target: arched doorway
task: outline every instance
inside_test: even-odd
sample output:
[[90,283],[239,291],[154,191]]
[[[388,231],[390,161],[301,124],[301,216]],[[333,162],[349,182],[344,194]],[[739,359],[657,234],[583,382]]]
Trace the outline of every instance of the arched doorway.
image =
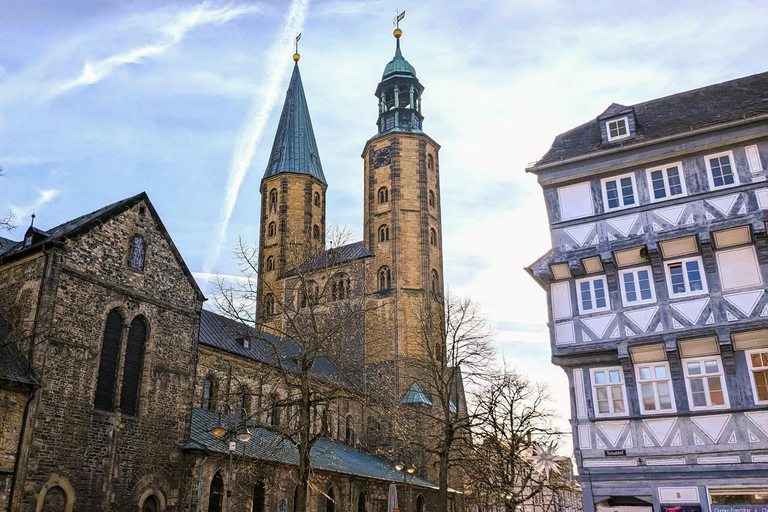
[[326,505],[325,512],[335,512],[335,497],[334,492],[332,487],[328,491],[326,499]]
[[423,496],[424,495],[419,494],[416,501],[416,512],[425,512],[425,500]]
[[219,471],[214,476],[211,482],[209,495],[208,512],[222,512],[222,505],[224,493],[224,481]]
[[144,502],[142,506],[142,512],[160,512],[160,506],[156,497],[152,495],[147,497]]
[[66,492],[59,486],[55,486],[50,488],[45,495],[42,506],[42,512],[63,512],[66,510],[67,500]]
[[265,486],[263,481],[260,481],[255,487],[254,489],[252,507],[252,512],[264,512],[265,502]]
[[362,491],[359,495],[357,508],[357,512],[366,512],[366,494]]

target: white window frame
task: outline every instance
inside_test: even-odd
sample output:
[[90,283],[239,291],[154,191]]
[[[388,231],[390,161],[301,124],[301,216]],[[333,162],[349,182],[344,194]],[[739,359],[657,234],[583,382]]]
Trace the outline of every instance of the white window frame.
[[[625,174],[601,179],[601,186],[604,210],[605,212],[614,211],[639,206],[639,198],[638,198],[636,182],[634,173]],[[624,198],[621,192],[621,187],[620,180],[628,177],[631,179],[633,196],[635,203],[628,205],[624,205]],[[618,207],[610,208],[609,206],[607,192],[607,182],[616,181],[619,193],[618,197],[620,205]]]
[[[592,390],[593,406],[595,417],[611,417],[628,416],[629,414],[626,387],[626,383],[622,367],[617,365],[616,367],[610,367],[590,368],[590,382]],[[605,387],[609,388],[610,395],[609,400],[609,409],[612,411],[608,413],[600,413],[599,408],[597,394],[597,388]],[[621,387],[622,399],[624,407],[624,412],[614,412],[613,398],[613,393],[610,389],[620,384]],[[605,372],[608,382],[605,384],[596,384],[595,372]],[[618,371],[621,379],[621,383],[610,383],[610,371]]]
[[[607,284],[607,280],[605,275],[600,275],[581,279],[576,281],[577,300],[580,314],[588,314],[610,310],[610,296]],[[606,307],[597,307],[595,295],[594,281],[598,280],[602,280],[605,292]],[[589,281],[590,294],[592,299],[593,307],[588,310],[584,309],[581,291],[581,283]]]
[[[707,171],[707,177],[710,191],[724,189],[740,185],[738,173],[732,151],[724,152],[706,155],[704,158]],[[726,184],[719,186],[715,186],[711,167],[710,163],[710,159],[722,157],[724,156],[728,156],[733,174],[734,178],[734,184]]]
[[[587,181],[588,182],[581,182],[557,188],[558,203],[558,207],[560,215],[560,222],[587,217],[591,216],[595,214],[594,202],[592,196],[592,187],[591,183]],[[590,202],[588,212],[583,212],[576,215],[570,215],[566,217],[562,206],[567,203],[564,201],[563,194],[569,189],[575,189],[581,187],[586,187],[588,197]]]
[[[745,353],[749,370],[751,386],[752,386],[752,393],[754,404],[757,405],[768,404],[768,400],[759,400],[756,387],[757,388],[755,380],[754,369],[751,358],[751,355],[755,353],[761,353],[768,354],[768,348],[761,348],[745,351]],[[768,369],[768,367],[764,368]]]
[[[682,359],[681,362],[683,368],[686,390],[690,411],[709,410],[715,410],[726,409],[730,407],[729,399],[722,359],[720,355],[706,356]],[[694,404],[691,386],[690,382],[691,378],[697,379],[702,378],[706,393],[707,402],[711,401],[709,390],[708,377],[713,377],[715,376],[719,377],[723,394],[724,404],[720,405],[695,406]],[[719,371],[717,375],[704,373],[691,377],[688,372],[688,363],[696,362],[702,364],[702,370],[704,366],[704,361],[715,360],[718,364]]]
[[[687,196],[687,189],[683,171],[682,162],[675,162],[666,165],[650,168],[646,170],[647,182],[650,202],[660,202]],[[669,177],[667,171],[674,167],[678,168],[682,193],[675,195],[670,195]],[[662,198],[655,198],[651,173],[661,170],[663,178],[666,196]]]
[[[631,133],[628,116],[625,117],[607,120],[605,123],[606,136],[608,141],[613,141],[622,139],[630,137]],[[623,122],[626,129],[626,134],[622,135],[617,135],[616,137],[612,137],[610,133],[611,132],[610,127],[611,123],[619,123]]]
[[[636,385],[641,414],[649,415],[660,414],[673,413],[677,412],[675,396],[670,372],[669,363],[665,361],[655,361],[657,362],[641,363],[635,364],[635,371]],[[668,384],[670,393],[671,409],[666,409],[646,410],[644,403],[641,384],[652,384],[654,391],[654,396],[656,404],[660,406],[660,401],[658,389],[658,383],[665,382]],[[667,376],[666,380],[655,378],[655,366],[665,366]],[[652,372],[652,378],[649,380],[641,380],[640,375],[640,371],[642,367],[650,367]]]
[[[700,295],[708,293],[708,288],[706,271],[701,256],[699,256],[664,261],[664,266],[669,296],[672,299],[683,297],[687,297]],[[690,261],[697,261],[702,283],[702,290],[690,291],[690,287],[687,270],[685,268],[685,264]],[[670,267],[676,264],[682,264],[683,268],[683,276],[687,292],[673,293],[673,287],[671,279],[671,274]]]
[[[718,251],[715,253],[718,270],[718,275],[720,279],[721,289],[723,292],[751,288],[764,285],[760,263],[756,253],[756,246],[752,245],[744,245]],[[732,286],[726,287],[724,282],[723,269],[723,263],[721,259],[723,255],[737,253],[748,253],[752,258],[752,262],[759,282],[746,284],[739,286]],[[744,276],[746,264],[742,262],[738,267],[740,273]]]
[[[652,266],[643,266],[641,267],[635,267],[619,271],[619,279],[622,298],[623,307],[630,307],[638,305],[656,303],[655,284],[653,278]],[[640,298],[639,278],[638,273],[644,270],[648,272],[651,297],[650,299],[644,299]],[[624,277],[627,274],[633,274],[633,278],[636,288],[637,300],[630,302],[627,298]]]

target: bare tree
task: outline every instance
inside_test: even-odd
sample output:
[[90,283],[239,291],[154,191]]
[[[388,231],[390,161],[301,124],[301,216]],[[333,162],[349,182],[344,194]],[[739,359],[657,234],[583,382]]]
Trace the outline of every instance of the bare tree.
[[469,484],[469,500],[481,509],[488,510],[492,508],[514,510],[519,505],[540,502],[539,510],[547,503],[560,502],[569,497],[563,493],[573,493],[574,488],[570,468],[571,460],[554,454],[563,434],[553,424],[557,414],[551,409],[552,401],[546,385],[532,382],[518,372],[505,367],[490,378],[489,382],[476,393],[476,416],[474,453],[467,473]]
[[[14,230],[16,226],[14,223],[14,216],[11,210],[9,210],[7,216],[3,217],[0,217],[0,231],[9,231]],[[4,169],[0,166],[0,177],[6,176]]]

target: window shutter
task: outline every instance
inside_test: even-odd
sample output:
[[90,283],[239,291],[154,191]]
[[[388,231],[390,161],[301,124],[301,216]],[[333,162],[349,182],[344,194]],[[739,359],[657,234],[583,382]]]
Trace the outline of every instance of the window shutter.
[[107,317],[101,351],[94,405],[96,409],[106,410],[110,411],[114,410],[114,392],[120,347],[121,336],[123,320],[119,312],[112,310]]
[[719,353],[719,348],[717,340],[715,337],[709,337],[707,338],[703,338],[690,340],[680,341],[679,344],[680,353],[683,358],[697,357],[701,357],[709,355],[714,355]]
[[142,363],[143,359],[146,335],[146,327],[144,322],[139,316],[132,321],[129,332],[126,350],[120,406],[122,413],[134,416],[137,412],[138,394],[140,386]]
[[752,145],[745,148],[749,164],[750,172],[754,173],[762,170],[761,162],[759,157],[758,148],[756,145]]

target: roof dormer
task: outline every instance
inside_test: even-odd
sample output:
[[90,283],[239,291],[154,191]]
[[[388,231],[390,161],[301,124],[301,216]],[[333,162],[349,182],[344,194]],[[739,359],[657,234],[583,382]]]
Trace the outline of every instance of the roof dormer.
[[597,119],[600,126],[602,145],[610,144],[627,139],[631,138],[636,136],[636,123],[634,109],[633,107],[627,107],[613,102]]

